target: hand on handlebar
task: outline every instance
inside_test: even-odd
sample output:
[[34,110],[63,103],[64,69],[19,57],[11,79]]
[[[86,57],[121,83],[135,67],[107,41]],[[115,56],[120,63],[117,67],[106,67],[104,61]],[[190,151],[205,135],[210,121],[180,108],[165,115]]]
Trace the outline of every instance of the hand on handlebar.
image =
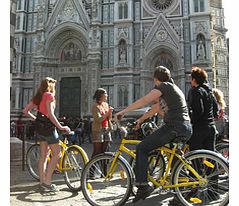
[[110,113],[111,112],[112,113],[114,109],[111,105],[109,108]]
[[71,131],[71,129],[67,126],[62,126],[62,129],[61,130],[67,133],[70,133]]
[[116,113],[114,118],[115,122],[116,122],[120,121],[123,117],[123,113],[121,112],[117,112],[119,113]]

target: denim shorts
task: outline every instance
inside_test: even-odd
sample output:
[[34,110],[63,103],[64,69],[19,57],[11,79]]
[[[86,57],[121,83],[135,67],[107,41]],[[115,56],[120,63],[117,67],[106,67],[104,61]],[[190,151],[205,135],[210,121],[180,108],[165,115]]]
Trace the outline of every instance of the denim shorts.
[[59,143],[59,134],[58,134],[56,129],[55,129],[52,135],[48,136],[45,136],[37,134],[37,141],[47,141],[48,144],[54,144]]

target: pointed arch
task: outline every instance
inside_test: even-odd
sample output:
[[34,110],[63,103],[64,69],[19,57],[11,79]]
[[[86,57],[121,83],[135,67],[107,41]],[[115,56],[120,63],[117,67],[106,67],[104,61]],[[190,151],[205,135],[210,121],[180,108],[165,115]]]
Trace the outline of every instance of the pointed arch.
[[80,57],[84,58],[87,54],[88,48],[88,39],[87,32],[81,27],[76,27],[74,23],[68,23],[66,24],[64,23],[50,32],[47,39],[46,50],[46,56],[50,57],[51,58],[55,58],[60,59],[61,55],[61,52],[66,44],[70,40],[79,47],[82,52]]

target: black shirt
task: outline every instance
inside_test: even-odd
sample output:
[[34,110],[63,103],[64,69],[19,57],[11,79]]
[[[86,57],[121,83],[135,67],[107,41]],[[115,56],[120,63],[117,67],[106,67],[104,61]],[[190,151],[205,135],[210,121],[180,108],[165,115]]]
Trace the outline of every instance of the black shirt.
[[197,87],[192,88],[189,94],[189,108],[190,112],[191,122],[194,126],[201,126],[210,125],[214,124],[213,107],[213,96],[212,91],[208,84],[204,84]]

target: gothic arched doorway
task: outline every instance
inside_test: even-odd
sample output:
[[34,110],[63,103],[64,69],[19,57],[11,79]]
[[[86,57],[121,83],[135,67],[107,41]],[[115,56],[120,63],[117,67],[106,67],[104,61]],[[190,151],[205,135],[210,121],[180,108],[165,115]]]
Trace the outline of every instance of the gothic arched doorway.
[[154,68],[158,66],[164,66],[170,70],[172,72],[173,70],[173,66],[174,68],[172,60],[172,55],[171,55],[168,53],[164,51],[163,51],[161,52],[160,52],[157,58],[156,57]]
[[149,71],[151,71],[151,77],[152,77],[154,69],[159,65],[167,67],[170,71],[173,78],[176,82],[179,77],[178,71],[179,67],[179,56],[172,48],[166,47],[164,47],[160,46],[162,47],[157,47],[148,53],[146,61],[145,68],[148,68]]

